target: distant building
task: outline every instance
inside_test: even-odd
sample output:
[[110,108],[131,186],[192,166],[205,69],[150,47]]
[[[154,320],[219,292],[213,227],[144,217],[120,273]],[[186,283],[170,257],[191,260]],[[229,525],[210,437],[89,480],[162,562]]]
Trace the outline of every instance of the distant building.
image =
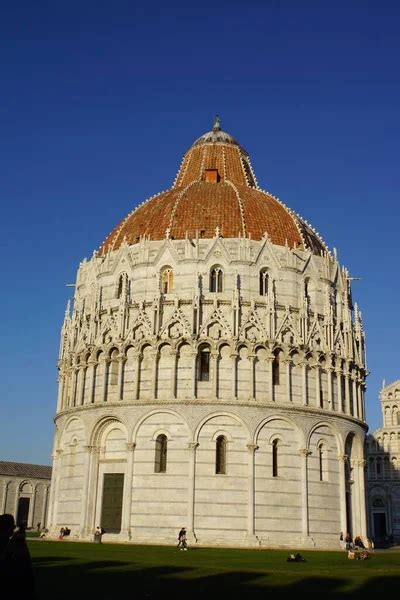
[[383,427],[368,435],[366,440],[368,513],[370,537],[378,542],[387,540],[400,543],[400,411],[400,380],[382,388],[380,395],[380,399],[383,418]]
[[1,514],[5,513],[9,513],[13,515],[17,524],[24,524],[27,528],[36,527],[39,522],[43,527],[47,522],[47,512],[52,469],[51,466],[11,462],[0,461],[0,500]]

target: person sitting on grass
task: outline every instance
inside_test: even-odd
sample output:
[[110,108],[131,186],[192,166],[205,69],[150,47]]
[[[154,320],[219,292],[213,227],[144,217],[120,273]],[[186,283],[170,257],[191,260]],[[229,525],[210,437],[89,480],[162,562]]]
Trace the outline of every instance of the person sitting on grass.
[[298,554],[290,554],[288,558],[287,557],[287,562],[305,562],[305,560],[300,553],[296,553]]

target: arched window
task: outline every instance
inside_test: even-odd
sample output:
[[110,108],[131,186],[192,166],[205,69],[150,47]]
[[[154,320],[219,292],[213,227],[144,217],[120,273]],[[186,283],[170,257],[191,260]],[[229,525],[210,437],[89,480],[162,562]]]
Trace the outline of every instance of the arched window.
[[309,282],[309,278],[306,278],[304,281],[304,298],[309,304],[310,300],[310,295]]
[[274,477],[278,477],[278,440],[274,440],[272,444],[272,476]]
[[117,293],[116,295],[118,299],[121,299],[127,292],[127,287],[128,277],[126,273],[123,273],[119,276],[117,289]]
[[173,271],[171,267],[165,267],[162,269],[161,276],[161,292],[164,294],[172,293],[173,287]]
[[167,438],[164,434],[160,434],[156,439],[155,454],[155,464],[154,469],[155,473],[165,473],[167,464]]
[[216,444],[216,474],[226,474],[226,439],[223,435],[217,437]]
[[319,480],[323,482],[326,478],[326,470],[325,466],[326,460],[326,455],[325,450],[323,444],[321,444],[318,448],[319,471]]
[[268,273],[267,269],[263,269],[260,271],[259,278],[259,294],[263,296],[267,296],[268,294],[268,284],[269,280]]
[[210,348],[207,346],[202,346],[199,351],[198,362],[198,377],[199,381],[209,381],[210,371]]
[[210,292],[222,292],[223,290],[223,272],[222,267],[221,267],[217,265],[213,267],[210,271]]

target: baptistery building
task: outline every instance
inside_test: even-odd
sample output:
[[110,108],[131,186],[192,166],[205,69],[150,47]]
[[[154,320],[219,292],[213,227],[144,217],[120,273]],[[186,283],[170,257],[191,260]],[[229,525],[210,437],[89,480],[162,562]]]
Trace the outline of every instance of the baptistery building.
[[190,544],[230,546],[338,548],[340,531],[367,537],[364,471],[364,441],[367,429],[364,404],[366,368],[361,314],[352,300],[349,274],[310,224],[258,184],[247,151],[229,134],[223,131],[217,118],[212,130],[199,137],[185,153],[172,186],[135,206],[114,228],[94,254],[79,264],[72,307],[68,306],[62,327],[59,360],[59,390],[56,416],[49,524],[54,535],[62,525],[70,527],[72,537],[90,540],[96,526],[105,528],[105,540],[138,543],[174,544],[179,528],[186,526]]

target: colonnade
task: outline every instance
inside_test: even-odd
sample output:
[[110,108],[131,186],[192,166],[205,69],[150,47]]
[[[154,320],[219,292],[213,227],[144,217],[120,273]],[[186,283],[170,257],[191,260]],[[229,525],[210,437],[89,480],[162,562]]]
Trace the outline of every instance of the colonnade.
[[[364,375],[352,361],[311,353],[302,356],[297,352],[288,355],[278,348],[272,352],[268,347],[259,345],[255,349],[244,346],[234,347],[222,342],[217,348],[206,340],[195,347],[185,342],[177,347],[164,343],[156,347],[145,343],[138,347],[129,346],[119,349],[115,347],[98,351],[95,356],[88,354],[77,363],[60,368],[59,385],[58,412],[73,407],[96,403],[158,399],[163,400],[211,398],[213,400],[281,402],[333,411],[352,416],[361,420],[365,419],[364,397],[365,391]],[[206,348],[209,353],[209,371],[205,380],[199,373],[199,354]]]

